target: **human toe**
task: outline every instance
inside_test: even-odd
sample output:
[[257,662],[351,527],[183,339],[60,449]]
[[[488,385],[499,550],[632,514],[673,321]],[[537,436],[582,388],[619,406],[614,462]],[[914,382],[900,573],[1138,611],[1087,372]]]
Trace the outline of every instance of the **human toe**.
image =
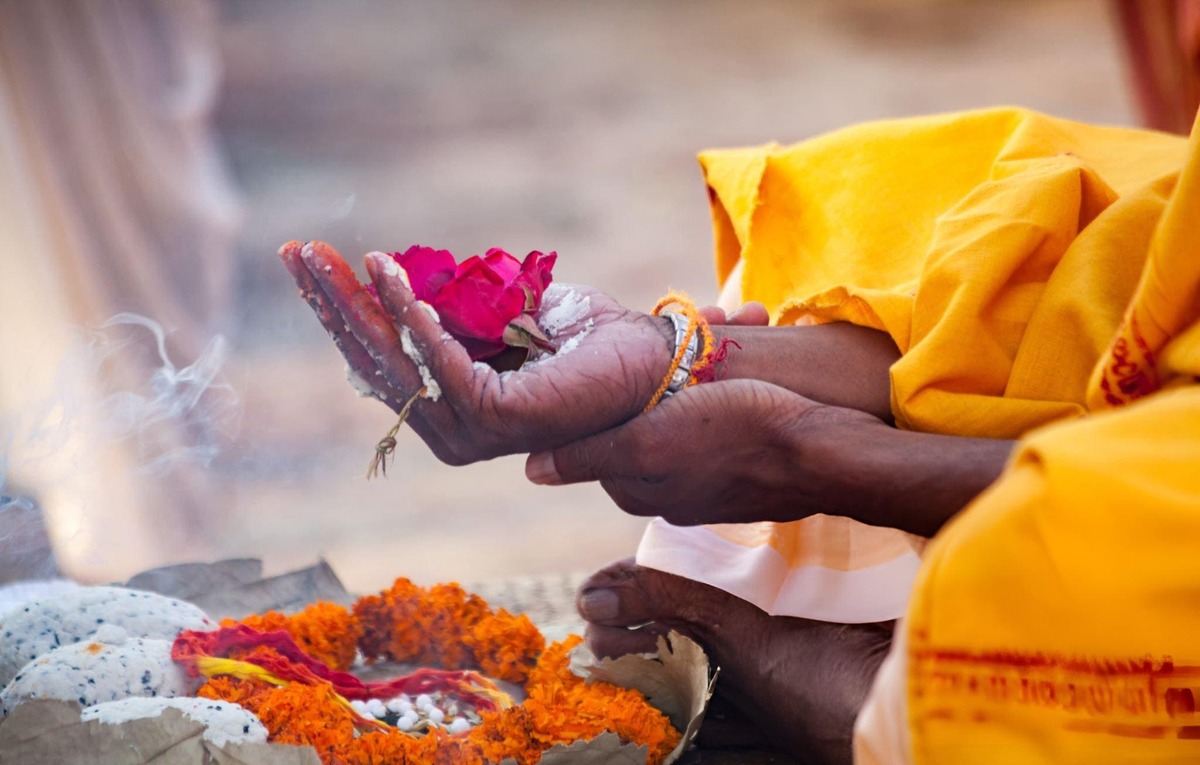
[[656,622],[688,633],[693,626],[700,628],[713,622],[713,617],[723,609],[723,604],[730,596],[701,583],[668,573],[640,566],[630,558],[610,565],[592,575],[582,585],[577,596],[577,608],[581,616],[590,623],[604,626],[631,627]]
[[623,627],[610,627],[590,623],[585,630],[585,639],[589,649],[599,658],[617,657],[629,654],[654,653],[657,649],[658,637],[668,631],[660,625],[653,623],[634,629]]

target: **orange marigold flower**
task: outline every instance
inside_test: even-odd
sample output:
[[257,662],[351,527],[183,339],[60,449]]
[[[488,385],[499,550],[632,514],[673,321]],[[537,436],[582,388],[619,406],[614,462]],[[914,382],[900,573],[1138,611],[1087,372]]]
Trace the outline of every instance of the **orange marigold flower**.
[[240,620],[228,618],[220,620],[221,627],[232,627],[238,624],[243,624],[257,630],[265,632],[279,630],[287,630],[289,617],[281,612],[273,611],[268,611],[263,614],[252,614]]
[[545,639],[527,615],[514,616],[501,608],[495,615],[477,622],[472,628],[467,643],[474,655],[476,664],[486,675],[516,683],[524,683],[545,647]]
[[292,683],[286,686],[271,689],[250,699],[251,709],[267,728],[271,742],[296,745],[312,745],[324,761],[330,761],[331,757],[346,749],[355,740],[355,728],[352,714],[338,700],[329,684],[307,685]]
[[[317,602],[290,616],[271,610],[261,615],[252,615],[241,620],[240,623],[263,632],[285,630],[306,654],[336,670],[348,670],[355,660],[357,644],[364,628],[344,606],[328,602]],[[240,622],[226,619],[221,622],[221,626],[232,626]]]
[[658,763],[670,753],[679,742],[680,736],[664,713],[649,704],[640,692],[602,682],[578,683],[567,686],[553,682],[526,689],[530,696],[522,706],[532,710],[537,727],[535,737],[552,744],[583,738],[591,738],[604,731],[616,733],[625,741],[646,745],[650,751],[649,764]]
[[570,653],[578,646],[583,643],[583,638],[578,635],[569,635],[566,639],[553,643],[542,652],[538,658],[535,666],[529,671],[528,684],[533,685],[538,685],[555,681],[562,685],[571,685],[583,682],[584,680],[570,671]]
[[545,747],[531,737],[531,733],[535,728],[531,711],[521,704],[499,712],[484,713],[482,723],[470,731],[468,738],[477,746],[486,762],[500,762],[507,758],[512,758],[520,765],[533,765],[539,761]]
[[398,578],[391,588],[377,595],[360,598],[353,607],[353,614],[363,629],[358,646],[368,660],[373,661],[381,657],[403,662],[414,660],[420,653],[424,640],[416,623],[416,618],[421,609],[424,591],[406,578]]
[[348,746],[345,755],[346,762],[356,765],[415,765],[421,762],[420,739],[411,736],[379,731],[373,731],[361,735]]
[[197,692],[197,697],[219,700],[223,700],[239,704],[250,709],[256,696],[272,688],[268,683],[255,680],[246,680],[223,676],[210,678]]
[[438,584],[428,590],[421,608],[416,609],[416,623],[423,637],[421,649],[416,659],[419,663],[436,665],[448,669],[471,668],[474,664],[474,657],[468,642],[471,630],[479,621],[490,615],[488,605],[482,598],[468,593],[457,583]]

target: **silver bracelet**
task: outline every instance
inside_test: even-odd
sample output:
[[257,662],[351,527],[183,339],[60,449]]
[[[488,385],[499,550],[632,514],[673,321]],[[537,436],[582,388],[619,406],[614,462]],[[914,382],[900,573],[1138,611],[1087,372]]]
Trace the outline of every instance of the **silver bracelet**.
[[[698,328],[692,334],[680,363],[673,375],[663,397],[668,397],[681,390],[686,386],[691,376],[691,369],[694,364],[699,345],[699,333]],[[675,330],[675,337],[672,352],[672,359],[687,335],[690,321],[685,315],[676,312],[662,311],[659,316],[666,316],[671,320]]]

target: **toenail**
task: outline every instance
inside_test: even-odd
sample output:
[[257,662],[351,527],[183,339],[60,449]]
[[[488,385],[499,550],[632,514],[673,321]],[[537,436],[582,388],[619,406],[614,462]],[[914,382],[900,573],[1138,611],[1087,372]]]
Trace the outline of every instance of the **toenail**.
[[616,593],[607,589],[597,589],[585,593],[580,597],[579,609],[582,616],[589,621],[604,621],[616,618],[620,612],[620,602]]

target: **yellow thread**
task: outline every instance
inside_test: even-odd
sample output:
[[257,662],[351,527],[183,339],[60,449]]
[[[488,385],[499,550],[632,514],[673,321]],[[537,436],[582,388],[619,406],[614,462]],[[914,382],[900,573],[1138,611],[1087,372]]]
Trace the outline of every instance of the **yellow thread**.
[[[260,680],[275,686],[282,687],[289,685],[291,681],[281,678],[268,670],[252,663],[223,657],[200,656],[196,660],[197,669],[203,676],[210,678],[219,675],[231,676],[242,680]],[[347,699],[332,689],[331,694],[338,705],[349,711],[360,726],[373,727],[382,730],[387,730],[391,727],[371,717],[367,717],[359,713]]]
[[201,656],[196,659],[197,670],[206,677],[212,677],[218,675],[226,675],[236,677],[240,679],[259,679],[276,686],[282,686],[287,685],[289,681],[280,678],[267,670],[252,663],[220,657]]

